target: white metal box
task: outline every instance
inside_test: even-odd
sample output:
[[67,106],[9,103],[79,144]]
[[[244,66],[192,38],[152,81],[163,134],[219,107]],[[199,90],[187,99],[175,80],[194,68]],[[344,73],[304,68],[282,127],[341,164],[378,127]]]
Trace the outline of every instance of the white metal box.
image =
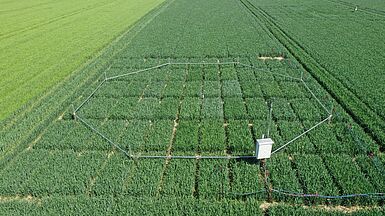
[[265,138],[263,139],[257,139],[256,146],[256,155],[257,159],[261,159],[270,158],[271,154],[272,146],[274,142],[271,138]]

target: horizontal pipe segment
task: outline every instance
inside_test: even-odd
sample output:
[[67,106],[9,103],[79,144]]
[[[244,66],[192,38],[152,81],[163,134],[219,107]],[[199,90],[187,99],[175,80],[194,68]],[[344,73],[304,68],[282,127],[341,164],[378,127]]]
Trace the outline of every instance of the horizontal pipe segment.
[[202,62],[198,63],[200,62],[193,63],[195,62],[191,63],[177,62],[170,62],[170,65],[221,65],[236,64],[240,64],[240,62],[216,62],[218,63],[212,62]]
[[136,155],[138,156],[134,156],[134,158],[138,158],[159,159],[252,159],[257,157],[255,156],[203,156],[197,155],[193,156],[189,155],[190,156],[174,155],[167,156],[151,155]]
[[[311,197],[327,199],[342,199],[346,198],[363,197],[367,197],[383,199],[385,198],[385,193],[367,193],[353,194],[335,195],[331,195],[313,194],[309,194],[294,192],[283,190],[274,189],[270,189],[271,192],[279,194],[286,196],[299,197],[303,197],[303,198],[307,197]],[[264,189],[261,190],[253,192],[240,193],[234,192],[230,193],[231,195],[238,196],[246,196],[253,195],[261,193],[265,193],[268,191]]]

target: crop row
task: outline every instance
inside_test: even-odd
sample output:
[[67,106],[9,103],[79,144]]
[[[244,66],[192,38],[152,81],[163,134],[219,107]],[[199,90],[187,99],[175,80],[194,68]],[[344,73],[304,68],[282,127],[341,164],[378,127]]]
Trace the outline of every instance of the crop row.
[[[32,214],[33,215],[59,215],[64,212],[73,215],[79,214],[79,209],[81,209],[81,213],[87,215],[124,215],[128,213],[134,215],[139,215],[143,214],[148,215],[219,215],[251,215],[260,216],[264,215],[263,210],[258,207],[264,204],[259,201],[252,200],[245,201],[223,200],[219,201],[205,200],[199,200],[192,198],[186,198],[182,199],[173,197],[160,199],[152,197],[151,198],[119,196],[114,197],[106,196],[90,197],[82,195],[78,196],[56,196],[46,197],[41,200],[41,203],[37,204],[31,202],[14,200],[0,203],[0,211],[16,215]],[[268,206],[267,210],[270,215],[293,215],[304,216],[308,215],[337,216],[347,215],[338,208],[333,208],[327,209],[322,206],[306,206],[278,203]],[[368,215],[379,216],[383,215],[384,207],[373,207],[356,210],[351,215]]]
[[[109,81],[97,92],[96,96],[113,97],[117,98],[122,97],[155,97],[159,98],[166,97],[179,97],[183,96],[208,97],[240,97],[243,95],[246,97],[290,98],[298,98],[302,99],[311,98],[311,95],[305,89],[301,90],[303,87],[301,83],[291,82],[277,82],[272,80],[268,81],[257,81],[250,79],[246,81],[229,80],[219,81],[206,81],[194,80],[185,82],[183,81],[115,81]],[[278,84],[284,87],[283,92],[279,89]]]
[[[273,149],[277,148],[289,141],[317,122],[305,121],[304,125],[299,121],[274,121],[270,122],[263,120],[228,120],[224,122],[220,118],[209,120],[188,119],[181,115],[176,130],[175,139],[172,144],[173,150],[178,151],[191,151],[212,152],[222,151],[226,149],[238,154],[253,154],[255,147],[253,143],[257,139],[267,135],[267,128],[270,123],[270,135],[275,142]],[[170,147],[174,123],[172,119],[166,120],[110,120],[102,119],[86,119],[86,121],[123,148],[127,149],[132,148],[135,152],[164,151]],[[365,136],[364,132],[355,127],[350,129],[348,124],[338,123],[325,123],[293,143],[284,150],[289,153],[307,153],[314,154],[343,153],[353,155],[365,155],[378,152],[378,146]],[[107,150],[112,147],[100,136],[78,121],[62,120],[52,124],[50,129],[37,140],[32,146],[33,148],[54,149],[72,149],[79,152],[84,149],[95,150]],[[195,107],[188,107],[195,111]],[[183,109],[188,109],[182,106],[182,115]]]
[[[370,47],[365,45],[353,48],[360,51],[356,56],[364,56],[367,58],[358,58],[362,61],[352,61],[346,54],[350,52],[351,46],[344,52],[340,51],[345,48],[342,38],[346,35],[351,35],[351,30],[358,26],[366,26],[363,23],[346,20],[343,24],[334,22],[334,19],[328,19],[322,20],[323,23],[311,24],[312,27],[302,32],[302,27],[310,24],[300,17],[303,12],[299,13],[295,12],[292,20],[289,22],[278,13],[274,12],[269,9],[264,10],[254,6],[258,3],[254,2],[248,4],[249,12],[255,14],[260,17],[260,22],[268,26],[269,32],[275,36],[302,63],[316,80],[322,84],[323,88],[330,92],[333,96],[354,118],[371,136],[383,149],[385,137],[382,129],[385,127],[383,107],[382,103],[378,103],[378,98],[382,97],[383,88],[379,76],[381,69],[376,62],[383,57],[370,54],[378,51],[372,50],[368,51]],[[326,43],[323,37],[319,37],[321,30],[323,35],[332,32],[338,32],[337,37],[329,37],[330,42]],[[362,71],[368,71],[368,61],[373,63],[371,72],[365,79],[361,79]],[[333,3],[327,2],[321,11],[326,11],[333,7]],[[344,14],[344,17],[352,16],[345,10],[337,10],[336,14]],[[362,35],[352,38],[353,41],[361,41],[367,36]],[[371,27],[366,30],[369,31],[377,27],[373,22]],[[368,15],[361,14],[362,18],[369,18],[372,14]],[[337,24],[332,28],[327,28],[332,23]],[[329,52],[330,47],[334,47],[334,52]],[[274,10],[285,10],[284,8]],[[305,43],[300,45],[299,41]],[[376,32],[372,33],[377,37]],[[374,46],[376,50],[379,47]]]
[[[306,154],[298,154],[292,155],[283,154],[272,157],[267,163],[267,167],[270,175],[269,177],[272,188],[283,192],[292,193],[291,192],[318,195],[316,194],[335,196],[349,194],[372,193],[380,192],[383,188],[383,173],[381,173],[384,166],[377,157],[369,157],[365,155],[358,156],[357,160],[353,160],[350,156],[344,154],[322,155],[322,156]],[[315,197],[291,197],[273,192],[274,199],[298,202],[315,203],[354,204],[358,204],[371,205],[378,202],[376,200],[365,197],[361,198],[341,199],[322,199]]]
[[26,151],[17,158],[17,163],[12,163],[1,171],[1,179],[0,194],[11,196],[15,194],[19,194],[23,196],[45,196],[57,194],[63,195],[86,194],[87,186],[103,162],[107,157],[106,153],[88,152],[77,154],[70,150],[64,151],[58,151],[50,152],[46,150],[31,150]]
[[323,113],[312,100],[304,99],[299,100],[293,99],[276,98],[270,103],[265,102],[264,98],[248,98],[244,99],[241,97],[225,97],[223,100],[219,97],[207,97],[203,98],[195,97],[186,97],[182,99],[171,97],[165,97],[161,99],[150,97],[139,98],[133,97],[119,98],[119,99],[107,97],[99,97],[91,99],[80,111],[79,115],[87,118],[96,119],[102,119],[106,118],[113,119],[175,119],[178,112],[179,105],[181,106],[180,117],[188,119],[212,118],[219,119],[256,119],[267,120],[270,105],[273,106],[272,115],[275,120],[285,120],[292,121],[296,120],[309,121],[320,121],[326,116]]
[[[156,19],[149,23],[140,33],[141,37],[138,37],[129,44],[121,56],[136,57],[182,57],[223,56],[221,57],[234,56],[257,55],[262,52],[265,53],[271,52],[282,53],[283,49],[277,42],[270,39],[263,29],[255,25],[250,16],[245,16],[243,8],[240,7],[239,2],[228,1],[224,2],[205,2],[200,1],[196,5],[192,5],[185,2],[178,4],[173,4]],[[216,8],[219,3],[222,3],[222,9],[216,10],[205,10],[202,8]],[[256,41],[265,41],[262,43],[256,43]],[[229,12],[227,8],[233,8]]]
[[[3,197],[18,194],[24,196],[31,195],[36,197],[59,195],[76,195],[87,194],[92,196],[121,195],[133,197],[149,197],[160,196],[164,197],[197,198],[204,200],[220,200],[231,197],[233,193],[237,194],[261,191],[265,189],[265,178],[272,188],[288,192],[302,192],[310,194],[335,195],[376,192],[384,187],[382,169],[384,165],[384,160],[360,156],[354,162],[349,155],[338,154],[321,157],[317,155],[297,154],[292,156],[285,154],[275,155],[267,161],[266,167],[268,171],[264,177],[260,163],[252,160],[248,161],[224,160],[172,160],[165,165],[164,160],[140,160],[135,162],[116,152],[112,154],[88,151],[79,153],[67,150],[63,151],[29,150],[20,155],[17,163],[13,163],[1,172],[1,182],[0,193]],[[360,198],[345,200],[327,200],[314,197],[305,198],[285,196],[281,194],[272,193],[273,200],[292,202],[328,203],[343,204],[353,203],[358,204],[375,204],[374,200]],[[245,198],[255,199],[259,200],[268,198],[269,192],[247,195]]]

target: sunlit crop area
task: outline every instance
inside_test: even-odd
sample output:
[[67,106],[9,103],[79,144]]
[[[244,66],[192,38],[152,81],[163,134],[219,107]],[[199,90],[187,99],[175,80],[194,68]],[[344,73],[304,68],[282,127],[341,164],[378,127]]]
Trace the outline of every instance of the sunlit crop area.
[[[323,2],[298,0],[283,1],[249,0],[168,0],[130,4],[119,1],[109,2],[93,12],[107,17],[91,15],[90,23],[101,22],[98,28],[85,23],[75,28],[87,34],[81,37],[83,45],[76,43],[66,45],[36,36],[34,40],[45,41],[47,52],[64,53],[79,52],[71,57],[55,59],[72,63],[48,67],[40,55],[32,56],[46,72],[38,73],[39,69],[25,77],[32,89],[45,88],[38,96],[9,75],[0,81],[8,85],[34,94],[37,99],[0,123],[0,211],[8,215],[74,214],[89,215],[342,215],[383,215],[385,184],[385,141],[382,92],[383,44],[373,45],[367,41],[379,41],[384,32],[385,12],[383,3],[332,0]],[[271,157],[260,161],[255,158],[256,142],[264,136],[274,140]],[[0,38],[25,37],[15,26],[9,25],[9,33],[4,33]],[[97,57],[85,62],[91,52],[83,52],[87,44],[95,50],[104,47]],[[21,65],[19,50],[9,47],[9,59]],[[40,76],[53,81],[49,86],[36,83]],[[64,28],[75,29],[71,25],[50,24],[62,32]],[[57,75],[52,70],[60,66],[69,72]],[[138,14],[137,19],[129,18],[131,10]],[[61,2],[63,11],[73,8]],[[99,34],[100,43],[90,40]],[[29,22],[43,23],[37,17]],[[1,63],[10,68],[10,61]],[[30,42],[24,42],[25,46],[32,46]],[[1,97],[14,97],[4,93]],[[20,29],[27,27],[21,22]],[[3,102],[0,106],[11,107]],[[93,1],[97,6],[103,2]],[[52,79],[47,74],[55,75]]]

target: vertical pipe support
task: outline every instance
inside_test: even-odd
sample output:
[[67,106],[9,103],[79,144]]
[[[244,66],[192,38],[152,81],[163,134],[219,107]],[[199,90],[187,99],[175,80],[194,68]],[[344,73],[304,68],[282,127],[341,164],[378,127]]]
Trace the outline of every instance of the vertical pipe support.
[[76,112],[75,108],[73,104],[71,104],[72,110],[72,119],[76,121],[77,120],[76,116]]

